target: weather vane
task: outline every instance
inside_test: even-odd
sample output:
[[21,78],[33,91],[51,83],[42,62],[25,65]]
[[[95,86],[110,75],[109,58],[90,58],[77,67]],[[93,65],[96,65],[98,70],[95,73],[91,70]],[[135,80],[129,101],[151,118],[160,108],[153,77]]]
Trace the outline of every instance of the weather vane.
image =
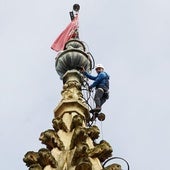
[[76,15],[77,15],[80,9],[80,5],[78,4],[74,4],[73,7],[73,11],[69,12],[71,20],[73,20],[75,16],[74,17],[74,12],[73,12],[74,10]]

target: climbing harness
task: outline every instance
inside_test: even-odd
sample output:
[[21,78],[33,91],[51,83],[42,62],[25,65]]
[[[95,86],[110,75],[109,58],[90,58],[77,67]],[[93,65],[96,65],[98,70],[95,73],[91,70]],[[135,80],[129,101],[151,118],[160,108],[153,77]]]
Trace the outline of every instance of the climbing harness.
[[89,91],[88,88],[89,90],[89,85],[87,81],[85,79],[84,82],[85,80],[83,88],[84,87],[83,89],[82,87],[82,91],[84,91],[83,94],[84,92],[83,96],[85,96],[84,99],[86,103],[89,107],[91,115],[90,113],[90,119],[88,121],[88,126],[92,126],[98,117],[99,122],[100,121],[104,121],[105,119],[105,114],[97,111],[95,111],[91,108],[94,108],[95,103],[94,102],[94,91]]

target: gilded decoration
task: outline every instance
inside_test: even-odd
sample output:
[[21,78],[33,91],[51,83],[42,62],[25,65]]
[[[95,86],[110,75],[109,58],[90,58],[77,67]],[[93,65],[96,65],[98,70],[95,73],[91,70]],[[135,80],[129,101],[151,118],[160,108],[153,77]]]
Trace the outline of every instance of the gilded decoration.
[[47,131],[41,133],[40,136],[39,140],[44,144],[46,145],[49,150],[51,150],[56,147],[60,150],[64,150],[64,148],[65,148],[63,143],[60,139],[60,138],[54,130],[50,129],[49,130],[45,130]]
[[41,149],[37,152],[31,151],[27,152],[24,157],[23,160],[26,164],[26,166],[30,167],[30,169],[35,170],[40,170],[44,168],[45,166],[49,165],[54,168],[58,167],[57,166],[57,163],[53,156],[52,156],[50,151],[47,149],[43,148]]
[[87,133],[88,135],[93,141],[99,137],[100,132],[99,128],[95,125],[92,126],[88,128],[87,129]]
[[71,126],[70,127],[70,131],[71,131],[75,128],[79,126],[83,126],[83,120],[81,116],[79,115],[75,115],[72,120]]
[[68,132],[69,131],[66,125],[63,121],[62,118],[58,117],[57,117],[52,120],[53,126],[53,127],[57,133],[59,130],[62,130],[66,132]]
[[81,92],[81,84],[78,82],[73,80],[71,81],[66,82],[63,86],[63,91],[61,93],[63,97],[63,100],[78,100],[83,101],[83,96]]
[[85,141],[86,141],[86,140],[88,136],[86,132],[86,128],[85,127],[81,127],[79,126],[75,128],[73,135],[71,140],[70,149],[72,149],[76,146],[77,146]]
[[77,146],[72,159],[72,163],[73,167],[75,165],[79,165],[81,163],[85,162],[89,164],[90,162],[88,155],[89,146],[84,142],[82,143]]
[[112,156],[112,149],[109,143],[104,140],[100,141],[100,143],[95,145],[95,147],[89,150],[89,156],[93,158],[97,157],[101,162],[105,161],[108,157]]

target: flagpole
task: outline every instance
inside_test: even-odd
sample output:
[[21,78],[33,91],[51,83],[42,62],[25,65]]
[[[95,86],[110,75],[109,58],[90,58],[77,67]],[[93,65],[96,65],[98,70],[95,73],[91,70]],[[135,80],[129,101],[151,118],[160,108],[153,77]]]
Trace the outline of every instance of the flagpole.
[[[69,12],[71,20],[72,21],[75,17],[76,14],[77,16],[78,14],[80,9],[80,5],[78,4],[74,4],[73,7],[73,11],[71,11]],[[75,13],[75,15],[74,15],[74,11]]]
[[64,48],[66,42],[72,38],[73,39],[79,39],[79,33],[78,26],[79,28],[78,19],[78,13],[80,8],[79,4],[74,4],[73,6],[73,10],[74,11],[70,12],[71,21],[70,24],[66,27],[64,31],[62,31],[62,32],[53,43],[51,47],[51,49],[52,49],[58,52],[58,51],[62,51]]
[[[69,12],[71,21],[73,21],[76,15],[77,17],[78,14],[80,9],[80,5],[78,4],[74,4],[73,7],[73,11],[71,11]],[[76,29],[74,34],[75,34],[74,38],[79,39],[79,29],[78,31],[79,27],[76,28],[78,29]]]

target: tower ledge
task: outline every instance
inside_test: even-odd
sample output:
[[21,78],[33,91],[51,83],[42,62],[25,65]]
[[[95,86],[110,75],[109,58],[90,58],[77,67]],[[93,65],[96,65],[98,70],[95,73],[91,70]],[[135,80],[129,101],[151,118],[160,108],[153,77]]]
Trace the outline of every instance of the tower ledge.
[[90,116],[89,118],[89,112],[87,107],[83,104],[82,103],[82,102],[76,100],[72,100],[68,101],[69,100],[65,101],[61,101],[58,105],[54,110],[54,116],[57,117],[61,117],[66,113],[76,112],[78,114],[84,117],[85,117],[86,120],[89,120]]

